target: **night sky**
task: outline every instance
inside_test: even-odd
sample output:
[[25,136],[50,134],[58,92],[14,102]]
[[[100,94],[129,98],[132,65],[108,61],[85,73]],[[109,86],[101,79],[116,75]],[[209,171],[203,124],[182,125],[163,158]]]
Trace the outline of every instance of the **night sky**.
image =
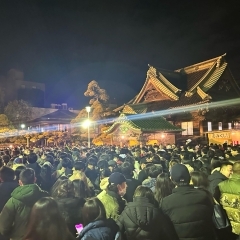
[[102,88],[106,89],[111,98],[111,102],[121,104],[128,101],[138,93],[145,81],[148,64],[158,67],[171,70],[190,65],[227,53],[227,60],[236,79],[240,79],[240,41],[239,12],[238,1],[203,1],[181,0],[170,1],[150,0],[57,0],[37,1],[33,0],[23,1],[1,0],[0,9],[0,75],[6,75],[11,68],[15,68],[24,72],[26,81],[42,82],[46,84],[47,90],[46,98],[47,104],[67,102],[71,106],[78,109],[86,106],[89,100],[83,94],[91,80],[96,80]]

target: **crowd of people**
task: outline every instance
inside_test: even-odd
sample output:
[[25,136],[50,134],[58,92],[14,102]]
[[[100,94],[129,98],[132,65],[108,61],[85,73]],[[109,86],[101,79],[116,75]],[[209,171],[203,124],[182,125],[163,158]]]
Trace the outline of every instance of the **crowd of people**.
[[[222,145],[197,145],[189,141],[183,146],[167,145],[139,146],[131,147],[105,146],[88,148],[83,146],[73,146],[38,148],[30,148],[18,147],[2,149],[0,159],[0,240],[68,240],[72,239],[95,240],[178,240],[237,240],[240,234],[240,146]],[[214,222],[213,217],[215,204],[221,206],[230,224],[220,229]]]

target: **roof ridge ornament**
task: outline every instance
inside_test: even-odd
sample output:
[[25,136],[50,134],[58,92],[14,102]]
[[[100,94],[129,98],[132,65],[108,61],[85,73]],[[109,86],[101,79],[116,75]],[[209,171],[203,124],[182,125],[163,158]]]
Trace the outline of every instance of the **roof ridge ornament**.
[[148,64],[149,68],[147,72],[147,76],[150,77],[157,77],[157,73],[156,68],[155,68],[152,66]]
[[197,92],[198,94],[202,99],[203,100],[208,100],[212,99],[212,97],[206,93],[198,86],[197,88]]

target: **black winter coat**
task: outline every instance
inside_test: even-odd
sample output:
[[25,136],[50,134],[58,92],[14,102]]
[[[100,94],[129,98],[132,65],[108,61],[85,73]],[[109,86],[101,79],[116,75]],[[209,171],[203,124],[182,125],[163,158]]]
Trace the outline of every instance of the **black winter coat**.
[[209,185],[208,189],[210,193],[214,196],[215,196],[215,194],[217,187],[219,183],[228,179],[226,176],[225,176],[220,172],[216,170],[212,173],[212,174],[208,176],[209,184]]
[[174,189],[172,194],[164,198],[163,198],[161,207],[163,211],[170,219],[173,223],[176,231],[180,240],[215,240],[214,229],[212,221],[213,209],[213,205],[211,201],[207,192],[200,189],[196,189],[191,186],[182,186]]
[[69,230],[72,235],[74,236],[76,235],[76,231],[75,226],[77,224],[82,223],[82,208],[86,200],[77,198],[71,197],[68,198],[59,198],[54,200],[56,200],[59,207],[61,213],[67,224]]
[[9,199],[10,199],[12,191],[17,187],[19,186],[18,182],[16,181],[10,181],[8,182],[4,182],[0,183],[0,212],[1,212],[4,206]]
[[117,222],[120,228],[123,238],[127,240],[136,240],[140,239],[149,240],[167,240],[165,239],[173,240],[178,239],[173,226],[171,222],[167,222],[167,220],[161,210],[155,206],[151,203],[150,203],[148,199],[144,197],[135,197],[131,203],[128,203],[126,207],[120,216]]
[[119,228],[118,226],[112,218],[104,220],[100,220],[93,222],[89,223],[88,225],[84,227],[77,239],[86,240],[115,240],[116,235],[118,232]]
[[125,176],[127,179],[126,184],[127,182],[127,188],[125,196],[124,194],[124,199],[128,202],[132,202],[133,200],[133,196],[135,191],[137,187],[141,185],[141,182],[138,180],[131,178],[127,178],[129,177]]

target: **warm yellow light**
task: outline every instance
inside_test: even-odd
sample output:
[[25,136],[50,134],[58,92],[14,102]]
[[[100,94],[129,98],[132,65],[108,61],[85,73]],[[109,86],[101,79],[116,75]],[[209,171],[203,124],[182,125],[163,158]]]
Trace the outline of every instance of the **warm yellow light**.
[[82,127],[87,128],[91,125],[91,121],[88,119],[84,121],[82,125]]
[[85,108],[88,113],[91,111],[91,107],[90,106],[86,106]]

